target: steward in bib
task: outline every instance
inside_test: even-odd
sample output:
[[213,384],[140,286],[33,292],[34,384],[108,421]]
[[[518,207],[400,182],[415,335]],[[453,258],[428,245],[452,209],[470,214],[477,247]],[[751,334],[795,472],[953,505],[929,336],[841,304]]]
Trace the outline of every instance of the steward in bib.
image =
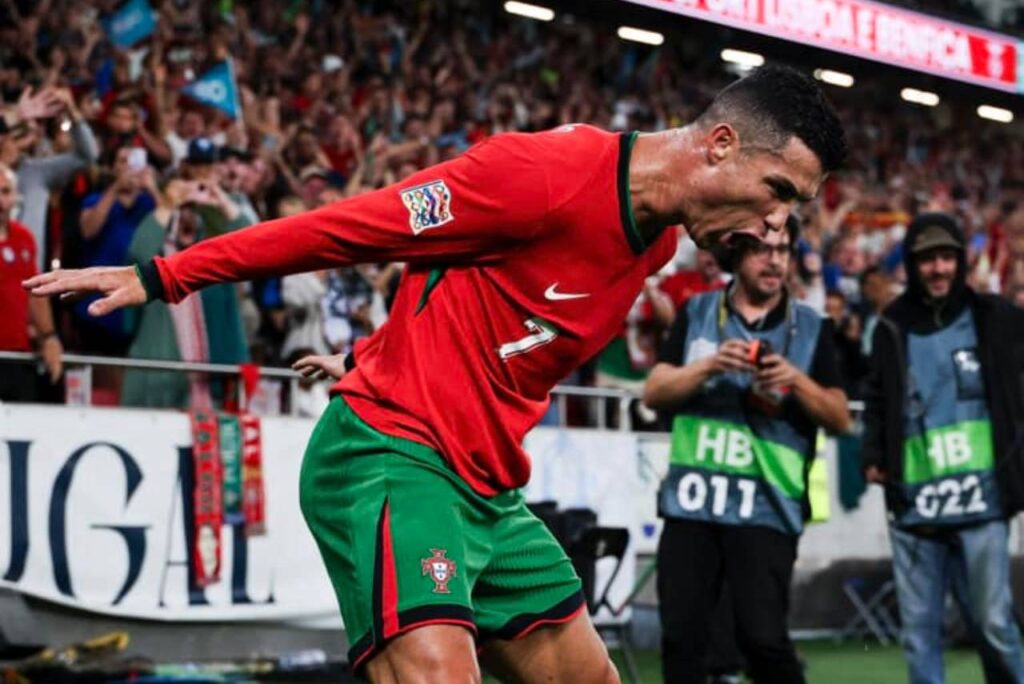
[[836,364],[831,321],[790,297],[785,285],[797,236],[797,222],[791,218],[785,231],[770,232],[762,241],[748,239],[732,243],[726,258],[736,274],[729,288],[691,298],[680,310],[645,388],[644,403],[672,415],[670,470],[659,491],[659,513],[666,520],[657,555],[659,604],[663,632],[662,663],[665,682],[706,682],[710,618],[724,584],[731,590],[737,641],[754,681],[778,684],[805,681],[786,627],[790,581],[804,519],[808,516],[807,483],[818,426],[837,432],[848,430],[850,419]]
[[964,236],[954,218],[943,213],[921,214],[910,224],[903,247],[908,289],[885,310],[873,335],[871,369],[867,385],[863,460],[867,479],[885,486],[903,642],[911,682],[943,682],[941,627],[945,594],[952,572],[966,579],[968,604],[988,682],[1024,682],[1021,637],[1014,615],[1010,586],[1007,519],[1024,508],[1024,313],[997,296],[977,294],[966,284],[967,260]]

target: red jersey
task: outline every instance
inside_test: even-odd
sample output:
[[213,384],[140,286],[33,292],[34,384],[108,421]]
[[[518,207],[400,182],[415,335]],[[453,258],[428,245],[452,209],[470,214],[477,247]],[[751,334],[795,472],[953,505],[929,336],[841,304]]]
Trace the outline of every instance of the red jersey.
[[276,220],[200,243],[172,257],[155,260],[166,298],[174,302],[206,284],[366,262],[403,261],[410,263],[386,324],[357,347],[356,367],[335,386],[361,418],[381,432],[425,444],[439,451],[475,491],[488,496],[527,483],[531,464],[521,445],[524,435],[545,414],[552,386],[601,349],[619,330],[645,279],[675,255],[676,231],[665,231],[647,245],[635,225],[628,188],[628,166],[635,134],[614,134],[578,124],[538,134],[505,134],[488,139],[456,159],[418,172],[398,184],[297,216]]
[[28,331],[29,315],[29,294],[21,285],[22,281],[37,274],[36,259],[36,245],[32,234],[26,226],[14,220],[8,220],[8,236],[0,240],[0,302],[3,302],[3,315],[0,315],[0,350],[11,351],[27,351],[31,349]]

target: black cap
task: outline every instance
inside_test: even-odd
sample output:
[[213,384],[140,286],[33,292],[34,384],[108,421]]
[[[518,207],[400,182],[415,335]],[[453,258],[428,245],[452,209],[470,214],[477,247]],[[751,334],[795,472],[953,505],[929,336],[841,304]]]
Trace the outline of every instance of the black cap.
[[959,251],[964,249],[964,244],[959,238],[960,232],[955,218],[947,214],[939,213],[926,213],[918,216],[912,221],[911,225],[913,236],[907,250],[912,254],[918,254],[930,250],[940,248],[951,248]]
[[213,164],[219,160],[219,151],[210,138],[204,137],[197,137],[190,141],[185,161],[190,164]]

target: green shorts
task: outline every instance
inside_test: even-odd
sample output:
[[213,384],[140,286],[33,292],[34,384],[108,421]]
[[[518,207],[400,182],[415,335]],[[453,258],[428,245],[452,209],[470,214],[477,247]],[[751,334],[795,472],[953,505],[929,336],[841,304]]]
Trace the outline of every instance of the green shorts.
[[417,627],[432,624],[458,624],[472,631],[479,641],[491,638],[512,639],[524,635],[540,625],[569,621],[586,607],[580,582],[566,554],[545,525],[528,510],[518,489],[487,498],[475,493],[434,450],[420,444],[380,433],[361,420],[340,397],[335,397],[314,429],[301,469],[300,497],[303,514],[318,544],[339,603],[350,645],[349,660],[354,670],[380,650],[389,639]]

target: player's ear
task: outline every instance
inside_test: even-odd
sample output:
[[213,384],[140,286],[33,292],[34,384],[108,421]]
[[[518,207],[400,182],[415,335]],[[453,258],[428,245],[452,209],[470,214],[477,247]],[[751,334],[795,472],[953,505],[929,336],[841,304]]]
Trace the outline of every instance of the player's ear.
[[738,152],[739,148],[739,134],[730,124],[722,122],[714,125],[705,136],[705,154],[709,164],[716,165],[725,161]]

